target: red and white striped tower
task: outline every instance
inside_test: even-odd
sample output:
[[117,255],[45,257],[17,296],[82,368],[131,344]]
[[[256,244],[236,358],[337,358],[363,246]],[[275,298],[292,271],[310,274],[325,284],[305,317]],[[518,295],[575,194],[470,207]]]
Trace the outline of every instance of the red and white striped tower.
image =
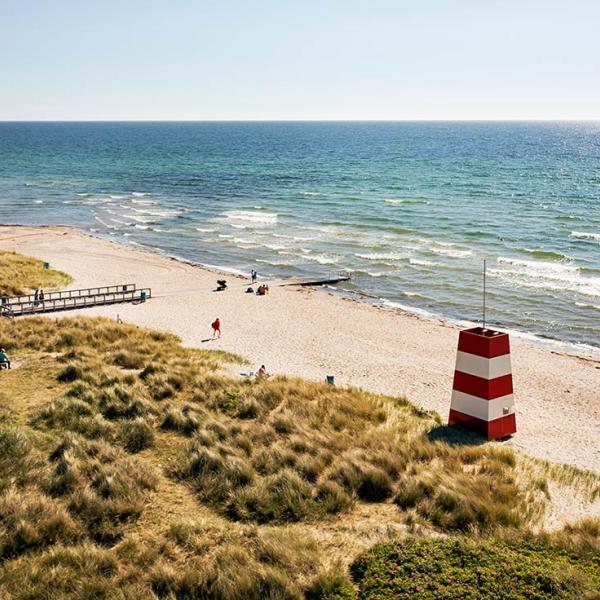
[[449,425],[461,425],[477,431],[489,439],[503,438],[516,432],[516,427],[511,366],[509,338],[508,334],[480,327],[460,331],[449,419]]

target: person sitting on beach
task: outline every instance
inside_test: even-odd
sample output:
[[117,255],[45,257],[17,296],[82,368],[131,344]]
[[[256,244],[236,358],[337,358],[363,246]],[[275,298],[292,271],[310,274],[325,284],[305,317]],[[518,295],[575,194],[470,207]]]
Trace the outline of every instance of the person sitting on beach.
[[220,319],[216,318],[214,322],[212,324],[213,334],[212,338],[214,339],[216,335],[219,339],[221,336],[221,328]]
[[3,368],[10,369],[11,367],[11,362],[4,348],[0,349],[0,369],[5,369]]
[[257,291],[257,295],[262,296],[266,294],[265,290],[265,286],[263,285],[262,285],[258,287]]
[[265,365],[261,365],[257,373],[257,377],[260,378],[268,378],[271,376],[270,375],[266,370],[266,369]]

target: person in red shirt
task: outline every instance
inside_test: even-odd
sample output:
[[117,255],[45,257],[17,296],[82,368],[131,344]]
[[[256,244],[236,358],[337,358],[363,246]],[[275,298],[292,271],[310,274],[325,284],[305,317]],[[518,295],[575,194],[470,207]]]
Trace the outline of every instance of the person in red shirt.
[[212,337],[214,340],[215,336],[219,338],[221,337],[221,328],[220,319],[216,318],[214,322],[212,323],[213,335]]

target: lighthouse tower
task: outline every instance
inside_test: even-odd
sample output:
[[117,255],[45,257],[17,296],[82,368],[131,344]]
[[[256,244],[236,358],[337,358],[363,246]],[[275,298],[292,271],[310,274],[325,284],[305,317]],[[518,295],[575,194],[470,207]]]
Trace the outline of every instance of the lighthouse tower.
[[511,366],[509,338],[508,334],[481,327],[460,331],[449,419],[449,425],[461,425],[474,430],[490,439],[499,439],[515,433],[516,427]]

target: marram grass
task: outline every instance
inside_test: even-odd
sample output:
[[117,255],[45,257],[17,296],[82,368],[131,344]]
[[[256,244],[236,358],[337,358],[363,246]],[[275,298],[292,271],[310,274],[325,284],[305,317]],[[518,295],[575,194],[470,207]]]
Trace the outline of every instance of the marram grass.
[[65,286],[72,282],[72,278],[65,273],[54,269],[44,269],[43,261],[16,253],[0,250],[0,296],[11,296],[27,294],[38,288],[50,290]]
[[[416,408],[405,400],[284,377],[258,381],[240,380],[222,374],[223,362],[240,362],[239,356],[183,348],[175,336],[99,318],[29,318],[0,322],[0,343],[18,363],[16,369],[0,372],[0,597],[24,599],[118,598],[321,599],[383,598],[390,588],[400,597],[481,597],[471,581],[476,577],[493,591],[495,571],[511,559],[523,567],[509,569],[512,598],[545,597],[546,589],[558,590],[563,598],[589,597],[599,578],[597,561],[591,559],[600,546],[600,525],[594,520],[568,527],[553,536],[531,535],[532,515],[541,515],[549,494],[537,472],[535,487],[521,473],[514,453],[469,436],[449,435],[436,416]],[[374,535],[393,518],[407,527],[439,537],[417,542],[410,536],[361,556],[349,572],[346,567],[366,545],[359,514],[387,514],[366,529]],[[445,573],[467,578],[465,585],[444,584]],[[432,572],[419,575],[424,555]],[[568,569],[569,577],[552,574],[554,569]],[[415,591],[421,580],[429,586]]]

